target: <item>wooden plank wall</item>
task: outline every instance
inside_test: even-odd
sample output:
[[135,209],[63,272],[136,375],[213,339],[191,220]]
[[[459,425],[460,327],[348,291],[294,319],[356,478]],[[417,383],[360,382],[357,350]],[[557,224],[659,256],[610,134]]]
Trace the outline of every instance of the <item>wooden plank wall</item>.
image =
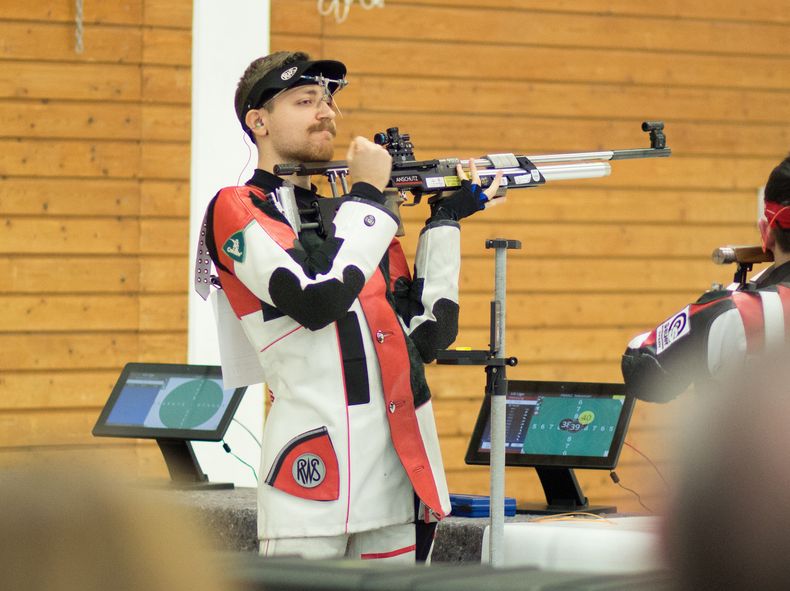
[[[340,157],[349,138],[395,125],[412,134],[419,156],[478,155],[493,151],[546,152],[646,146],[639,122],[662,117],[674,155],[670,160],[616,163],[613,176],[602,180],[569,182],[510,196],[506,204],[464,223],[461,345],[486,346],[486,306],[492,290],[493,263],[482,245],[485,237],[504,236],[523,240],[523,250],[512,254],[509,267],[509,352],[522,360],[511,377],[617,380],[619,355],[628,339],[666,316],[715,281],[727,281],[730,271],[709,264],[708,253],[723,242],[754,242],[755,189],[790,146],[790,62],[785,51],[790,21],[779,0],[713,0],[652,2],[628,0],[487,0],[387,0],[385,8],[365,12],[355,3],[345,24],[317,16],[315,0],[272,0],[272,49],[308,49],[314,56],[343,59],[349,66],[351,86],[341,94]],[[22,3],[0,0],[0,258],[6,273],[0,291],[0,465],[36,457],[93,457],[142,474],[163,473],[159,453],[149,446],[93,439],[88,433],[121,365],[132,360],[181,361],[186,357],[191,1],[127,0],[117,3],[85,3],[85,53],[74,53],[73,1]],[[456,491],[485,492],[486,471],[465,467],[462,459],[483,387],[481,370],[429,367],[451,488]],[[668,445],[679,404],[638,407],[628,440],[671,473]],[[664,487],[644,458],[626,448],[618,471],[625,485],[638,490],[649,503],[661,505]],[[632,497],[598,472],[579,476],[592,500],[638,509]],[[537,479],[522,470],[508,472],[508,494],[537,499]],[[406,249],[411,254],[425,209],[406,210]]]
[[[524,249],[510,254],[508,281],[508,351],[521,359],[511,378],[621,380],[618,361],[628,339],[657,323],[715,282],[728,282],[732,271],[711,265],[708,254],[719,244],[756,242],[756,189],[790,148],[790,59],[785,48],[790,37],[790,17],[779,0],[701,0],[697,2],[622,0],[386,0],[386,7],[366,11],[355,2],[345,23],[318,16],[315,0],[272,0],[272,49],[305,49],[317,57],[341,59],[348,65],[350,86],[337,98],[345,116],[338,121],[340,144],[394,125],[411,134],[418,157],[463,156],[503,151],[532,154],[648,146],[638,125],[644,119],[664,119],[673,158],[615,163],[611,178],[560,183],[531,192],[511,193],[506,204],[464,222],[460,346],[486,347],[487,306],[493,290],[493,256],[482,248],[486,237],[520,238]],[[487,472],[465,466],[463,458],[484,385],[482,369],[429,367],[451,491],[486,493]],[[655,461],[671,481],[670,455],[677,417],[685,401],[665,405],[638,405],[627,441]],[[625,447],[618,470],[623,484],[638,491],[649,506],[660,507],[666,497],[664,485],[644,457]],[[596,502],[614,502],[624,509],[639,510],[634,496],[610,482],[607,472],[579,473],[585,492]],[[531,470],[508,471],[507,494],[528,500],[539,500],[540,487]],[[426,208],[403,210],[407,224],[406,251],[412,254]]]
[[71,461],[86,457],[130,471],[161,474],[164,468],[156,448],[131,441],[92,438],[90,431],[122,366],[129,361],[184,361],[186,357],[186,303],[189,197],[191,37],[192,4],[188,0],[138,0],[84,3],[84,53],[75,53],[75,2],[68,0],[56,2],[1,0],[0,19],[0,263],[5,270],[0,295],[0,465],[42,457]]

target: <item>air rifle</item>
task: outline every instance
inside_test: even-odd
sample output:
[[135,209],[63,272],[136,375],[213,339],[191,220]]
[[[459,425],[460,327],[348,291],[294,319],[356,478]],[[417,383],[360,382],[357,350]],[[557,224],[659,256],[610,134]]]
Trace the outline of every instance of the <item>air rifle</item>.
[[[474,160],[483,188],[489,186],[498,171],[503,171],[502,191],[540,186],[549,181],[605,177],[611,173],[610,161],[615,160],[666,157],[671,156],[671,149],[666,146],[663,121],[644,121],[641,129],[649,134],[651,147],[643,149],[610,150],[542,155],[491,154]],[[415,160],[414,147],[408,134],[401,134],[398,128],[394,127],[374,136],[374,141],[387,149],[393,159],[391,176],[388,187],[397,189],[404,199],[407,192],[413,196],[413,201],[403,205],[417,205],[425,194],[430,196],[429,202],[441,198],[442,193],[456,190],[461,185],[456,170],[458,163],[468,172],[469,160],[450,158],[427,160]],[[326,175],[334,197],[348,193],[348,165],[346,161],[324,162],[285,163],[274,166],[274,173],[280,176],[295,176]]]
[[737,268],[733,280],[739,284],[737,289],[741,289],[746,285],[747,279],[747,275],[752,269],[754,264],[757,264],[774,261],[773,251],[765,250],[760,246],[723,246],[714,250],[712,254],[712,259],[714,263],[719,265],[737,263]]

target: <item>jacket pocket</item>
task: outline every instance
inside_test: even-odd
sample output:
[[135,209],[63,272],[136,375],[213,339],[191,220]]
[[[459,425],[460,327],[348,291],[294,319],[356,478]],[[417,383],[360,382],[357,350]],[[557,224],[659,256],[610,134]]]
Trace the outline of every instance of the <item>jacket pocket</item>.
[[265,480],[266,484],[297,497],[320,501],[333,501],[339,499],[339,471],[337,457],[326,427],[322,427],[297,435],[285,445],[277,455]]

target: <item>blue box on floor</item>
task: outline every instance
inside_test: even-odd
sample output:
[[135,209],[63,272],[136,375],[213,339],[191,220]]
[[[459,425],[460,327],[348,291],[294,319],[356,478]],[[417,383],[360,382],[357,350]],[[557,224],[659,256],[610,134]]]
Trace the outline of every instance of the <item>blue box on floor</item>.
[[[452,516],[465,517],[489,517],[490,513],[490,500],[489,496],[462,494],[450,494],[450,498],[452,507]],[[505,516],[514,516],[516,513],[516,502],[515,498],[505,497]]]

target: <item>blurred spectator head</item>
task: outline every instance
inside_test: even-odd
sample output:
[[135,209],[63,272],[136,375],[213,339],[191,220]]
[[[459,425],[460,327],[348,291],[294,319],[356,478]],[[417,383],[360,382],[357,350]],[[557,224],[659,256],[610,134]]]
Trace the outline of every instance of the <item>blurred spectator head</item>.
[[666,549],[672,563],[679,569],[681,588],[690,590],[787,589],[787,557],[790,553],[790,473],[790,370],[787,363],[789,351],[751,361],[743,374],[715,396],[700,397],[682,445],[681,479],[673,506],[668,513]]
[[223,589],[202,535],[181,510],[166,502],[164,494],[154,496],[141,489],[117,484],[93,471],[39,466],[31,469],[4,469],[0,475],[0,585],[3,589],[33,591],[204,591]]

